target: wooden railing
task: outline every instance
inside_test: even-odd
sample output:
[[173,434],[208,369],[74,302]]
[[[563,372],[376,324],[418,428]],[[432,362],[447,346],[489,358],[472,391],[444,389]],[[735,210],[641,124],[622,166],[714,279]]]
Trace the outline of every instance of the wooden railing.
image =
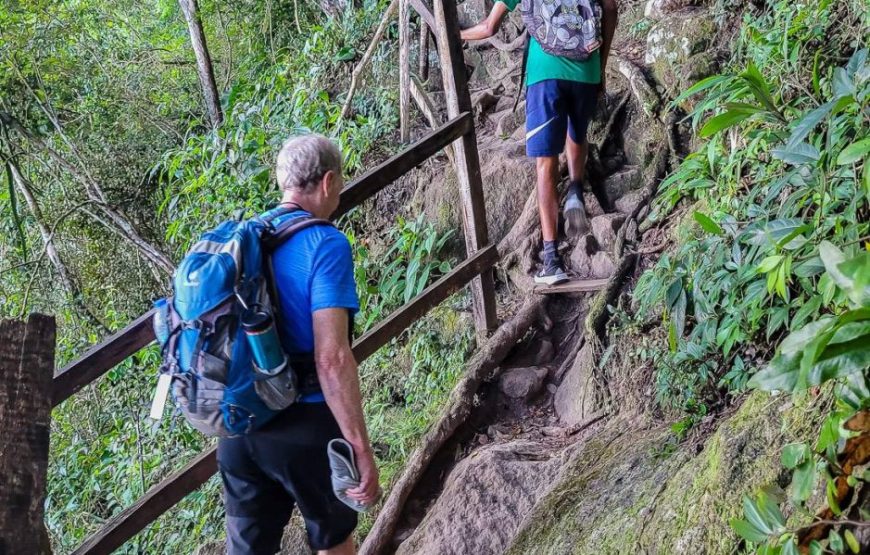
[[[498,259],[496,248],[488,245],[482,187],[473,118],[459,42],[455,6],[451,0],[435,0],[432,13],[421,0],[401,0],[418,10],[426,24],[436,32],[436,42],[441,58],[449,121],[432,131],[405,150],[350,183],[342,192],[335,218],[359,205],[439,151],[451,145],[462,199],[462,218],[469,257],[354,342],[353,351],[357,360],[362,361],[401,334],[431,309],[465,286],[471,284],[475,325],[481,335],[496,327],[492,269]],[[182,468],[150,489],[142,498],[109,520],[101,530],[91,536],[75,550],[75,554],[108,554],[120,547],[169,509],[207,481],[217,470],[215,451],[213,447],[198,455]],[[52,385],[52,405],[56,406],[153,341],[152,312],[148,312],[56,373]]]

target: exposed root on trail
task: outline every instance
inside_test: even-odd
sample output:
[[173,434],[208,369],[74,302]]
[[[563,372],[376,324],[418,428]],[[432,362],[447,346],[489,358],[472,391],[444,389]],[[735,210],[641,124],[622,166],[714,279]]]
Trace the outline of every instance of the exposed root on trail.
[[547,301],[546,296],[532,296],[520,309],[514,317],[501,325],[495,333],[477,352],[469,362],[464,376],[453,390],[440,419],[422,439],[420,445],[409,458],[402,475],[392,487],[373,527],[360,549],[361,555],[374,555],[384,552],[390,543],[406,501],[438,452],[467,418],[473,409],[478,390],[484,382],[492,380],[497,374],[498,367],[531,326],[543,316]]

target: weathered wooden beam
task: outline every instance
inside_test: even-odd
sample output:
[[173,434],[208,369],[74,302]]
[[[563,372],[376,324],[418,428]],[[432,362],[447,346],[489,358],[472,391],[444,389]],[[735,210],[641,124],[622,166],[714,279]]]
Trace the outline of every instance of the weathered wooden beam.
[[187,465],[153,487],[135,503],[109,520],[101,530],[91,536],[73,552],[73,555],[109,555],[161,515],[203,484],[217,471],[216,447],[212,447],[199,455]]
[[[465,235],[466,249],[469,255],[488,245],[488,231],[479,156],[475,133],[473,129],[456,142],[454,149],[455,166],[462,203],[462,218]],[[438,45],[447,104],[448,117],[455,118],[461,113],[473,111],[467,84],[467,78],[461,43],[455,2],[451,0],[434,0],[435,24],[432,28],[439,38]],[[471,285],[474,307],[475,324],[479,335],[486,335],[495,328],[497,323],[493,272],[483,272]]]
[[56,331],[54,318],[34,313],[26,321],[0,320],[0,421],[4,430],[0,435],[0,554],[26,554],[41,555],[52,553],[44,521],[45,489],[48,463],[52,376],[54,368],[55,336]]
[[590,292],[602,290],[608,285],[609,278],[601,279],[573,280],[565,283],[554,285],[538,285],[534,287],[533,291],[538,294],[553,294],[577,292]]
[[[155,486],[134,504],[111,519],[104,528],[90,537],[75,551],[74,555],[101,555],[110,553],[122,545],[186,496],[201,486],[216,470],[215,448],[211,448],[200,455],[186,466]],[[478,252],[445,275],[354,343],[353,350],[356,359],[361,362],[393,339],[400,336],[411,324],[469,282],[482,271],[492,268],[499,258],[495,246],[491,246]]]
[[[411,88],[410,90],[412,98],[432,128],[438,128],[441,124],[441,119],[431,99],[426,92],[424,87],[416,75],[412,74],[410,78]],[[448,145],[443,148],[450,163],[455,164],[452,145]]]
[[353,349],[357,360],[365,359],[391,340],[401,335],[408,327],[434,307],[467,284],[482,272],[490,270],[498,260],[498,254],[494,245],[479,251],[428,287],[416,297],[389,316],[355,342]]
[[429,63],[429,42],[430,32],[429,27],[423,19],[421,18],[418,43],[418,73],[420,77],[424,81],[428,79]]
[[411,41],[409,0],[399,0],[399,105],[400,127],[400,139],[401,143],[408,143],[410,136],[410,47]]
[[[408,0],[411,6],[420,16],[423,22],[428,28],[432,30],[436,29],[436,21],[432,12],[423,0]],[[439,38],[436,34],[435,38],[437,44]]]
[[402,152],[394,156],[349,184],[342,192],[339,206],[332,218],[336,219],[374,195],[400,177],[413,169],[458,138],[473,130],[473,117],[470,110],[456,116],[445,124],[419,140]]
[[52,406],[56,406],[118,364],[147,345],[155,339],[152,325],[153,309],[142,315],[127,326],[99,344],[91,348],[79,358],[58,371],[54,376],[52,388]]

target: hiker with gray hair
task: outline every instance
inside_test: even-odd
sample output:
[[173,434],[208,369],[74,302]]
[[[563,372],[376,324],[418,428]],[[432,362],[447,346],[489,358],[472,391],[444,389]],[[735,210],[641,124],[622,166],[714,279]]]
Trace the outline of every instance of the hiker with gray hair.
[[[357,364],[351,349],[352,320],[359,307],[349,240],[326,220],[337,209],[343,184],[341,152],[332,141],[316,134],[288,139],[277,156],[276,175],[282,194],[281,204],[261,217],[277,226],[291,219],[307,222],[271,253],[278,327],[280,342],[299,378],[300,399],[262,427],[244,436],[219,440],[218,463],[225,490],[227,521],[227,551],[229,555],[272,555],[279,551],[284,529],[296,505],[304,519],[310,545],[321,554],[340,555],[356,553],[352,534],[357,524],[357,512],[374,504],[379,494],[378,474],[363,416]],[[338,446],[348,467],[347,475],[331,476],[327,450]],[[332,485],[337,479],[340,488],[337,494]]]

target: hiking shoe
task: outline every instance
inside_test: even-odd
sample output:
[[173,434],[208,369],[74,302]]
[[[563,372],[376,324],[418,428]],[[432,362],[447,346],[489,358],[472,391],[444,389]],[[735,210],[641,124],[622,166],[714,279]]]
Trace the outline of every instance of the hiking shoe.
[[571,186],[566,197],[564,209],[564,216],[566,224],[565,234],[571,237],[579,237],[588,231],[589,227],[589,223],[582,199],[581,192],[575,188]]
[[569,281],[569,276],[565,271],[560,260],[556,259],[548,262],[545,262],[540,272],[534,278],[535,283],[546,285],[553,285]]

